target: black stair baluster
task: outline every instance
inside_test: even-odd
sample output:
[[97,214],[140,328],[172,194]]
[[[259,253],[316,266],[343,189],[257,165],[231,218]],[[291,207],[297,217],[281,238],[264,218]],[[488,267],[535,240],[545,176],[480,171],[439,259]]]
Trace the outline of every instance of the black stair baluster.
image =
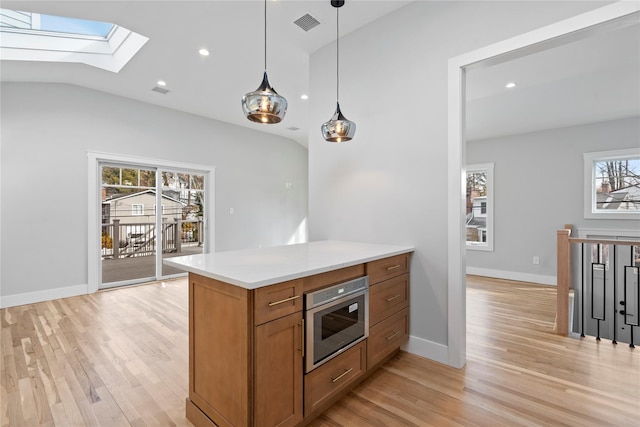
[[[624,302],[625,312],[624,323],[630,327],[630,343],[628,347],[635,348],[633,335],[634,327],[640,325],[640,308],[640,283],[637,278],[640,274],[640,268],[634,265],[634,256],[635,246],[631,246],[630,257],[630,265],[625,267],[624,290]],[[629,272],[630,271],[634,272],[630,275],[636,277],[635,283],[636,287],[635,293],[637,298],[635,302],[635,309],[636,323],[631,323],[627,320],[629,316],[628,309],[629,307],[627,299],[627,288]]]
[[[600,342],[600,321],[605,319],[605,308],[606,272],[606,265],[602,262],[602,257],[601,244],[597,244],[597,255],[596,262],[591,262],[591,318],[597,321],[597,333],[596,340]],[[595,317],[595,283],[596,271],[601,271],[602,281],[602,313],[601,317]]]
[[617,268],[616,259],[616,253],[617,245],[613,245],[613,255],[612,259],[613,269],[613,303],[614,313],[613,318],[614,326],[613,339],[612,343],[617,345],[617,324],[616,307],[617,299],[616,288],[617,290],[616,273]]
[[584,250],[585,244],[581,242],[581,297],[582,301],[581,308],[582,319],[581,326],[581,332],[580,336],[585,337],[584,331],[585,319],[585,295],[584,291],[585,285],[585,252]]

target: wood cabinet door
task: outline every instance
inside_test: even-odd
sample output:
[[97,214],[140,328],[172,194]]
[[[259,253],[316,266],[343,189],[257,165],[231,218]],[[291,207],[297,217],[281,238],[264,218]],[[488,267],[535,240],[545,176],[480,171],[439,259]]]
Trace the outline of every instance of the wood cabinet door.
[[255,342],[255,426],[294,426],[303,419],[303,368],[302,337],[303,331],[301,311],[256,327]]

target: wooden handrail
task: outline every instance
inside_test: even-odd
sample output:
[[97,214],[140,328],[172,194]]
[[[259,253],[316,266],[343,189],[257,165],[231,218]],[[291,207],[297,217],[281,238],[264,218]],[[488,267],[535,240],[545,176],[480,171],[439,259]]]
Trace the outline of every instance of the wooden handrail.
[[566,224],[565,229],[557,230],[557,298],[555,330],[558,335],[568,335],[568,328],[569,324],[568,313],[569,313],[568,300],[569,289],[571,281],[571,246],[570,237],[572,228],[572,224]]

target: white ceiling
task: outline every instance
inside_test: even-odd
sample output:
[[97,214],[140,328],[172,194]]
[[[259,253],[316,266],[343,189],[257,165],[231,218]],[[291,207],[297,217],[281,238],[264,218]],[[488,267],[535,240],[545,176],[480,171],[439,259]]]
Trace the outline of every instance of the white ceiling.
[[[640,116],[640,26],[636,18],[612,25],[585,38],[489,67],[473,69],[467,73],[467,124],[466,130],[468,141],[575,125]],[[517,82],[517,86],[511,90],[504,87],[509,82]]]
[[[320,123],[310,123],[307,104],[314,100],[302,101],[299,96],[309,91],[309,56],[319,48],[335,41],[335,11],[328,0],[318,1],[268,0],[268,71],[271,84],[289,103],[287,117],[278,125],[259,125],[244,119],[240,103],[242,95],[257,88],[261,81],[264,57],[263,3],[259,1],[21,1],[2,0],[1,8],[13,9],[116,23],[150,38],[139,53],[117,74],[80,64],[9,61],[2,61],[0,75],[2,81],[69,83],[238,125],[284,136],[306,146],[308,132],[319,128]],[[471,140],[640,115],[640,28],[637,24],[490,67],[474,69],[467,75],[467,137]],[[342,36],[412,2],[389,0],[383,1],[349,0],[340,10],[340,31]],[[307,33],[292,22],[308,12],[322,23]],[[167,96],[151,91],[159,79],[167,81]],[[202,57],[197,53],[203,46],[211,51],[210,57]],[[509,81],[516,81],[519,85],[510,91],[503,87]]]
[[[318,49],[336,40],[336,9],[327,1],[309,1],[269,0],[267,8],[267,68],[271,85],[288,100],[288,111],[284,121],[275,125],[263,125],[250,122],[244,117],[241,106],[241,97],[260,85],[264,68],[264,3],[259,1],[20,1],[2,0],[2,8],[115,23],[150,39],[138,54],[117,74],[82,64],[2,61],[1,81],[60,82],[73,84],[284,136],[306,146],[309,128],[319,130],[321,123],[309,123],[307,103],[299,98],[309,91],[309,56]],[[408,1],[380,1],[348,0],[340,10],[340,32],[342,36],[411,2]],[[296,25],[293,21],[308,13],[322,23],[307,33]],[[151,90],[159,79],[165,80],[170,91],[166,96]],[[201,57],[197,52],[203,46],[211,51],[210,57]],[[326,120],[332,115],[334,106],[329,105]],[[290,131],[288,127],[298,127],[298,131]]]

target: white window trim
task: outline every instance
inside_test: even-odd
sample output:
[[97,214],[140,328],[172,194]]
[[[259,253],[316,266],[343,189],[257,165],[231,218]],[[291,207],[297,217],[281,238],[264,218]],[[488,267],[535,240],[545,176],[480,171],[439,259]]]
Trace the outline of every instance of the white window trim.
[[596,176],[595,165],[596,161],[622,159],[632,157],[640,157],[640,149],[634,149],[613,150],[597,152],[584,153],[584,215],[584,219],[613,219],[640,220],[640,212],[616,211],[597,211],[596,206],[597,198],[593,196],[596,194]]
[[114,23],[114,27],[106,37],[95,36],[5,27],[1,27],[2,39],[0,45],[0,56],[5,60],[60,62],[80,63],[117,73],[123,68],[144,45],[148,40],[148,38],[118,25]]
[[485,163],[481,164],[466,165],[466,173],[486,172],[487,176],[486,187],[487,185],[486,213],[487,223],[486,242],[466,242],[466,247],[468,250],[485,251],[494,251],[494,168],[494,163]]
[[[144,205],[142,204],[132,204],[131,207],[131,212],[132,216],[144,216]],[[141,206],[141,210],[136,209]]]

